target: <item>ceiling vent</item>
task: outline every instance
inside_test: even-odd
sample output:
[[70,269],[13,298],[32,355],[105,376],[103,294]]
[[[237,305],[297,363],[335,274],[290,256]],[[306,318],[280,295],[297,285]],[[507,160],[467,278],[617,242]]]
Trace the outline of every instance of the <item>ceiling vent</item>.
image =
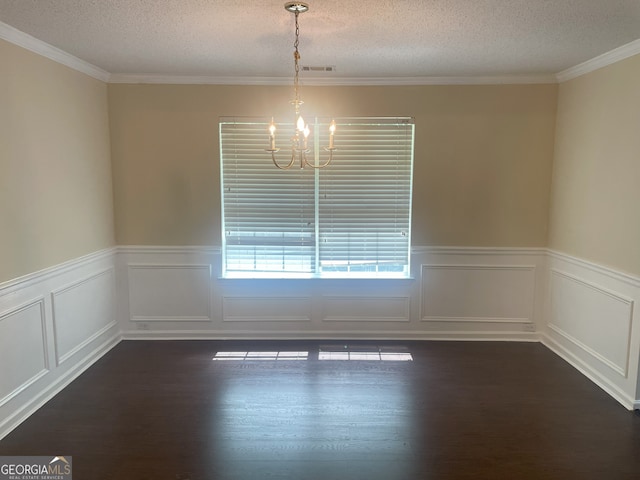
[[304,71],[313,72],[335,72],[337,67],[333,66],[302,66],[302,70]]

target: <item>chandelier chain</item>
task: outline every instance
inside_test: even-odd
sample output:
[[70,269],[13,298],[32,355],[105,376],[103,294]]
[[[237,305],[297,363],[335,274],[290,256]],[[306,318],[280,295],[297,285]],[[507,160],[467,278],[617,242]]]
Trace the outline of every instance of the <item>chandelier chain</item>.
[[299,106],[300,108],[299,91],[299,64],[300,54],[298,49],[299,45],[299,24],[298,22],[299,12],[297,9],[295,12],[295,29],[294,56],[295,74],[294,78],[295,110],[296,116],[300,113]]
[[298,158],[301,169],[307,166],[317,169],[326,167],[331,163],[333,156],[334,148],[334,133],[336,129],[336,124],[333,119],[329,127],[329,146],[323,149],[329,153],[327,161],[321,164],[316,164],[307,160],[306,153],[310,151],[308,144],[308,138],[310,131],[308,124],[305,123],[300,113],[300,107],[304,102],[300,99],[299,88],[299,72],[300,70],[299,61],[301,57],[299,51],[299,36],[300,32],[299,23],[299,13],[308,11],[308,4],[301,2],[289,2],[285,4],[285,9],[294,14],[295,18],[294,66],[295,67],[294,84],[294,98],[290,103],[294,104],[296,118],[294,124],[294,133],[291,139],[291,158],[288,164],[282,165],[277,162],[275,154],[281,149],[276,147],[276,126],[272,117],[269,127],[269,148],[264,150],[270,153],[274,164],[278,169],[285,170],[291,168]]

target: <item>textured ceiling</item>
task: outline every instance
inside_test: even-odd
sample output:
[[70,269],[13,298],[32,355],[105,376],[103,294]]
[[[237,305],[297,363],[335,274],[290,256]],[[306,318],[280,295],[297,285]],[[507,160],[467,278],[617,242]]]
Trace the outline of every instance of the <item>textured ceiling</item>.
[[[323,75],[339,78],[539,75],[557,73],[640,38],[640,0],[309,0],[310,10],[300,16],[300,48],[302,65],[335,66],[335,73],[304,73],[308,77]],[[294,16],[283,8],[284,0],[260,0],[240,2],[236,0],[0,0],[0,21],[113,74],[177,75],[223,77],[289,77],[293,69]]]

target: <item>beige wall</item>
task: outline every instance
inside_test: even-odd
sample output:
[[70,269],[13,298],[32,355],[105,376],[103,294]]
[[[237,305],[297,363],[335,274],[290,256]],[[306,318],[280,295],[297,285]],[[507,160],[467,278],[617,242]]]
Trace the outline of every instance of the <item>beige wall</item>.
[[640,54],[564,83],[560,86],[559,97],[549,241],[550,248],[634,274],[640,275]]
[[0,236],[0,282],[29,273],[114,245],[112,198],[108,121],[107,88],[104,83],[6,42],[0,40]]
[[[414,116],[416,120],[413,245],[546,247],[557,93],[557,85],[504,85],[495,86],[337,87],[306,87],[301,91],[306,115],[365,116]],[[256,116],[289,114],[290,87],[189,85],[132,85],[110,84],[109,91],[117,243],[151,245],[220,245],[219,151],[217,123],[220,116],[247,115]]]

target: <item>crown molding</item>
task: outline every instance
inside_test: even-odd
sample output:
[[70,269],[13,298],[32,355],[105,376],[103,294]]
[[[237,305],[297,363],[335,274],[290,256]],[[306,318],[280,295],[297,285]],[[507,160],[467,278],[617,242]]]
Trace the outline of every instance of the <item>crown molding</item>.
[[[238,76],[218,76],[196,75],[177,75],[155,74],[121,74],[115,73],[110,76],[109,83],[120,84],[164,84],[187,85],[199,85],[197,84],[208,85],[292,85],[292,79],[288,77],[260,77]],[[306,81],[305,84],[310,84]]]
[[594,58],[560,72],[556,74],[556,80],[560,83],[570,80],[620,61],[635,55],[640,54],[640,39],[638,39]]
[[[544,84],[557,83],[555,76],[551,74],[540,75],[474,76],[408,77],[306,77],[301,79],[301,83],[307,86],[409,86],[432,85],[474,85],[519,84]],[[292,79],[288,77],[206,76],[186,76],[131,74],[112,74],[108,83],[133,84],[200,84],[223,85],[291,85]]]
[[110,77],[110,73],[106,71],[42,41],[7,24],[0,22],[0,38],[28,50],[87,75],[104,82],[108,82]]

